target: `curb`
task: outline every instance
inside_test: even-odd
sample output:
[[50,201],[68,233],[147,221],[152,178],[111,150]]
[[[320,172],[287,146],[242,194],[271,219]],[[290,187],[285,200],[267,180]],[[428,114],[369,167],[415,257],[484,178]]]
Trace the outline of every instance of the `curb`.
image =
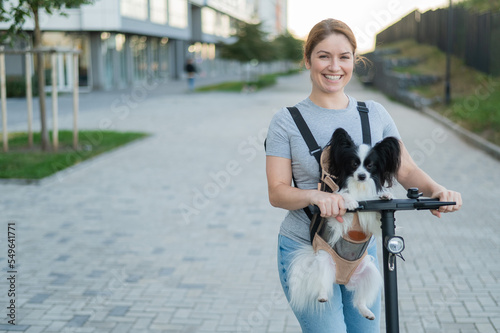
[[425,114],[436,120],[445,126],[452,130],[463,139],[467,142],[489,154],[489,155],[498,160],[500,160],[500,147],[465,129],[459,125],[444,117],[435,111],[426,107],[424,107],[420,110]]

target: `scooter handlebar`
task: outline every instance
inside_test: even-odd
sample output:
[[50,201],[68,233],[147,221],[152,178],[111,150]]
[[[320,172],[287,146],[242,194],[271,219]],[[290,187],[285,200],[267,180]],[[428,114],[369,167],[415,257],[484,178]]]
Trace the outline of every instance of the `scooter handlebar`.
[[[417,198],[415,199],[402,199],[380,200],[374,200],[358,201],[359,207],[354,210],[350,210],[347,212],[368,211],[379,211],[418,210],[432,210],[437,209],[442,206],[455,205],[457,202],[448,202],[450,201],[443,202],[436,198]],[[310,205],[309,208],[312,214],[320,213],[319,207],[315,205]]]

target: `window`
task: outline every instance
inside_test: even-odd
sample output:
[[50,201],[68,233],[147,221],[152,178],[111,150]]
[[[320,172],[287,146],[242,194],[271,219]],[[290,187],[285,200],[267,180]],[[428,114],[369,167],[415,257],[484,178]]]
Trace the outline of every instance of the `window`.
[[151,22],[161,24],[166,24],[168,20],[167,13],[167,0],[150,0],[150,18]]
[[202,33],[223,37],[229,37],[231,29],[230,26],[230,20],[229,16],[218,12],[205,6],[202,10]]
[[147,44],[147,37],[143,36],[132,36],[130,39],[130,48],[132,53],[133,65],[133,77],[134,81],[140,81],[146,78],[148,65],[146,48]]
[[120,5],[121,3],[121,15],[124,16],[140,20],[148,20],[148,0],[121,0]]
[[206,34],[215,35],[215,34],[216,12],[212,9],[207,7],[203,7],[202,10],[202,32]]
[[[45,32],[42,36],[42,45],[49,47],[60,47],[72,49],[77,49],[81,51],[78,57],[79,59],[78,66],[79,64],[79,87],[88,87],[90,84],[90,41],[88,34],[53,32]],[[69,56],[58,57],[58,62],[62,62],[61,68],[59,81],[64,87],[61,86],[60,89],[67,89],[71,90],[72,82],[72,63]],[[52,67],[50,56],[46,55],[44,57],[45,68],[49,71]],[[47,84],[51,85],[51,80],[50,71],[46,77]]]
[[188,23],[187,0],[169,0],[168,4],[169,14],[169,22],[170,26],[178,28],[186,28],[188,25]]
[[168,51],[168,46],[169,48],[168,42],[168,38],[165,37],[160,40],[159,49],[159,58],[160,66],[159,68],[161,77],[167,77],[168,75],[168,58],[169,60]]

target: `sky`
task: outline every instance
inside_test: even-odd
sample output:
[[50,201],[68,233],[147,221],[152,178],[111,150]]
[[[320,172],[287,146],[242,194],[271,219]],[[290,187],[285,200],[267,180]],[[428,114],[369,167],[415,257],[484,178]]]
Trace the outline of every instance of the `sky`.
[[374,49],[375,43],[375,35],[389,26],[398,21],[412,11],[418,9],[422,12],[432,9],[444,7],[448,6],[449,0],[421,0],[415,1],[399,0],[288,0],[288,28],[296,37],[305,38],[312,27],[318,22],[326,18],[333,18],[341,20],[350,26],[356,36],[358,44],[358,52],[363,53]]

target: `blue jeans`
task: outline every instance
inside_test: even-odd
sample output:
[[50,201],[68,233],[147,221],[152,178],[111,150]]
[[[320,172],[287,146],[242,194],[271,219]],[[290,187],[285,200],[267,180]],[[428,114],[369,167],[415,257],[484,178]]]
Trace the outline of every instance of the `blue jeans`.
[[193,77],[188,77],[188,85],[189,91],[194,91],[195,87],[195,78]]
[[[292,308],[300,324],[303,333],[380,333],[380,313],[381,301],[380,294],[375,304],[369,309],[375,314],[376,319],[371,321],[361,316],[357,309],[352,306],[352,292],[346,290],[345,286],[334,284],[334,296],[328,302],[320,304],[323,308],[321,311],[312,311],[298,312]],[[283,289],[288,300],[289,298],[288,273],[292,257],[292,253],[299,248],[301,244],[279,234],[278,241],[278,263],[279,275]],[[377,249],[375,241],[368,249],[368,254],[373,256],[377,263]]]

